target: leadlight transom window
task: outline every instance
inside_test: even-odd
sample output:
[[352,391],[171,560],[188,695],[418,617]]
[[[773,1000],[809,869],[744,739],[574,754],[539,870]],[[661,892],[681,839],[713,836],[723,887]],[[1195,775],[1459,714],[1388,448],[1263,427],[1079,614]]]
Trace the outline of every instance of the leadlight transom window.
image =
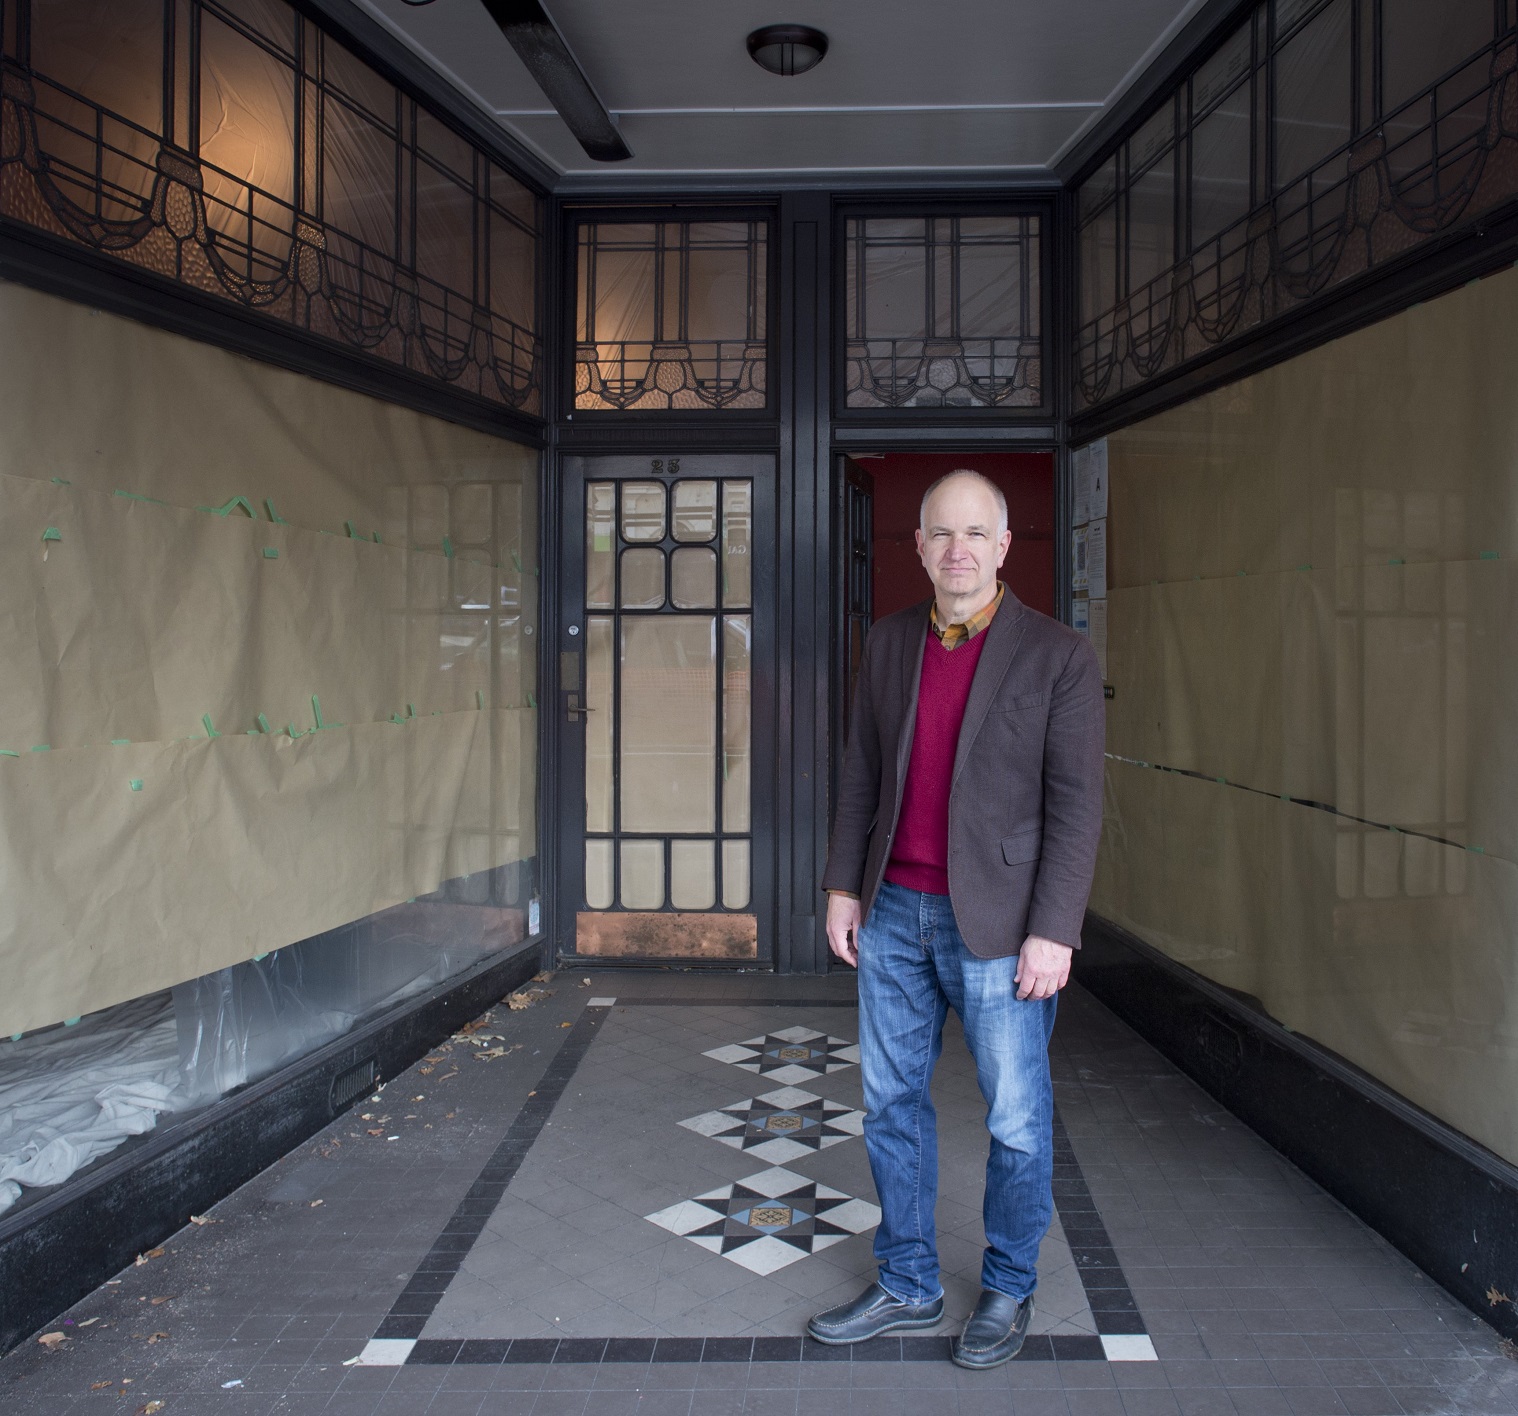
[[581,222],[577,235],[574,407],[578,411],[692,411],[763,410],[767,407],[769,248],[767,220],[751,219]]
[[860,216],[845,220],[845,406],[850,409],[1039,407],[1043,401],[1041,338],[1040,221],[1036,214],[1006,215]]
[[1264,0],[1078,188],[1079,318],[1075,342],[1077,407],[1091,407],[1151,379],[1518,195],[1518,4],[1500,0]]
[[521,181],[282,0],[0,0],[4,46],[0,72],[0,214],[497,404],[540,413],[539,201]]

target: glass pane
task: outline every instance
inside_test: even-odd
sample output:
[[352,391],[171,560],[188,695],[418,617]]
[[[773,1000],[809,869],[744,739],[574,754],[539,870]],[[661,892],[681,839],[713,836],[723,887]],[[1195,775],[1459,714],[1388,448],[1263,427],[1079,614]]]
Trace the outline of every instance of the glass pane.
[[585,843],[585,898],[590,909],[608,909],[614,904],[612,840],[604,839],[587,839]]
[[1219,98],[1247,75],[1251,62],[1251,23],[1246,23],[1237,30],[1212,57],[1199,67],[1192,80],[1192,113],[1194,117],[1205,113]]
[[723,830],[728,831],[748,831],[751,819],[751,748],[750,719],[751,697],[751,616],[724,616],[723,783]]
[[1192,140],[1191,237],[1193,250],[1245,218],[1251,206],[1249,88],[1240,88],[1194,128]]
[[586,626],[586,661],[584,703],[591,710],[585,728],[586,828],[591,831],[609,832],[614,829],[613,805],[614,801],[613,754],[615,707],[613,688],[613,620],[608,616],[592,616]]
[[1285,187],[1311,170],[1349,140],[1351,117],[1350,6],[1348,0],[1337,0],[1279,50],[1275,64],[1275,175],[1277,187]]
[[664,552],[656,547],[641,547],[624,551],[622,555],[622,574],[621,607],[625,609],[659,609],[665,602]]
[[614,601],[614,587],[615,483],[591,483],[587,489],[586,559],[586,606],[591,609],[612,608]]
[[662,540],[665,536],[666,488],[661,482],[626,482],[622,488],[622,537],[629,542],[649,542]]
[[752,522],[752,483],[747,481],[730,481],[723,484],[723,528],[722,545],[723,605],[740,609],[752,604],[752,569],[751,546]]
[[621,866],[621,904],[624,909],[643,910],[660,909],[664,903],[664,842],[660,840],[623,840],[620,844]]
[[1382,0],[1383,112],[1388,114],[1439,80],[1493,41],[1493,19],[1490,5],[1447,3],[1430,5],[1429,0]]
[[1117,207],[1115,203],[1106,207],[1102,213],[1082,229],[1080,236],[1081,279],[1080,284],[1081,321],[1086,325],[1114,307],[1117,301]]
[[396,139],[330,94],[323,101],[322,149],[323,153],[322,215],[325,222],[379,252],[392,254],[395,246]]
[[686,910],[709,910],[716,904],[715,845],[713,841],[678,841],[671,841],[670,902],[674,908]]
[[717,485],[715,481],[695,480],[683,480],[675,484],[673,498],[673,538],[683,542],[710,541],[716,536],[716,517]]
[[711,615],[626,618],[621,624],[622,650],[620,777],[621,829],[633,831],[711,832],[715,827],[716,621]]
[[861,333],[865,338],[924,338],[930,333],[928,322],[927,250],[924,223],[915,222],[915,245],[883,244],[876,235],[877,222],[866,223],[872,242],[866,247],[864,317]]
[[750,878],[750,846],[747,840],[725,840],[723,844],[723,906],[730,910],[743,910],[749,905],[751,889]]
[[1137,294],[1174,264],[1174,181],[1175,157],[1172,151],[1131,184],[1129,199],[1129,294]]
[[[704,609],[716,607],[717,580],[717,559],[714,551],[706,547],[685,547],[673,551],[671,567],[671,600],[675,607],[681,609]],[[639,552],[628,552],[629,557]]]
[[[416,265],[418,272],[448,289],[467,296],[473,295],[475,205],[473,194],[450,175],[420,158],[416,163],[415,212],[416,234]],[[438,294],[423,291],[424,309],[438,300]],[[433,323],[441,317],[441,311],[427,311]]]

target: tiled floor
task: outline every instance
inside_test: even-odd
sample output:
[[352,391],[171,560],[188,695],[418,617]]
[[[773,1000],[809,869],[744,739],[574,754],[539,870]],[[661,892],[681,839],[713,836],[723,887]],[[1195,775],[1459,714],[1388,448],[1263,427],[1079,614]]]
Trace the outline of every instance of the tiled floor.
[[[1060,1138],[1056,1224],[1043,1248],[1037,1331],[1023,1359],[990,1374],[952,1368],[944,1337],[907,1337],[850,1351],[801,1341],[804,1317],[867,1279],[874,1196],[858,1126],[859,1084],[849,980],[604,973],[555,979],[552,994],[522,1013],[501,1008],[270,1170],[51,1326],[67,1338],[51,1349],[29,1342],[0,1362],[0,1412],[21,1416],[100,1410],[352,1416],[400,1412],[714,1416],[919,1412],[1097,1414],[1518,1412],[1518,1367],[1494,1335],[1073,986],[1063,998],[1054,1051]],[[951,1038],[936,1086],[943,1146],[940,1228],[951,1319],[974,1302],[984,1141],[979,1100],[961,1043]]]

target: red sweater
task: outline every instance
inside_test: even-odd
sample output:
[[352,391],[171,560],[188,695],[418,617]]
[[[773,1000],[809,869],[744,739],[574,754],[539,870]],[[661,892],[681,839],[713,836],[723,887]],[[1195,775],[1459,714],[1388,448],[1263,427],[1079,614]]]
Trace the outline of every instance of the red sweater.
[[983,632],[947,651],[930,628],[926,640],[911,752],[903,793],[902,804],[885,879],[908,888],[939,895],[949,895],[948,868],[949,806],[953,770],[961,727],[973,678],[987,636]]

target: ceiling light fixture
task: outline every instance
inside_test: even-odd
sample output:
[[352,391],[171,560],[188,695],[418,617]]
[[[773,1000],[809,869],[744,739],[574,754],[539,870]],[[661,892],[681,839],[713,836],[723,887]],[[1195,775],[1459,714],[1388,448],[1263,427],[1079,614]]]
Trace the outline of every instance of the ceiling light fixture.
[[596,161],[621,161],[633,156],[608,112],[554,24],[537,0],[482,0],[485,7],[532,76],[588,155]]
[[824,33],[808,26],[792,24],[776,24],[757,29],[747,37],[748,52],[755,62],[770,73],[783,76],[795,76],[806,72],[816,66],[827,53],[828,39]]

